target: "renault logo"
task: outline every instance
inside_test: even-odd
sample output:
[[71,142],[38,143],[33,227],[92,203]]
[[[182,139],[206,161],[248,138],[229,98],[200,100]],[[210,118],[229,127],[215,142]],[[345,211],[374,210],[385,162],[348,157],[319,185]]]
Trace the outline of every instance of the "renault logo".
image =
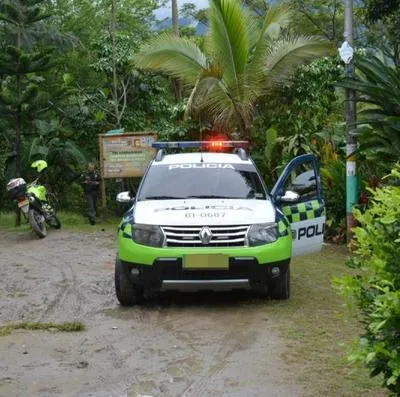
[[201,239],[202,244],[206,245],[209,244],[213,236],[212,232],[211,231],[208,227],[203,227],[199,233],[200,241]]

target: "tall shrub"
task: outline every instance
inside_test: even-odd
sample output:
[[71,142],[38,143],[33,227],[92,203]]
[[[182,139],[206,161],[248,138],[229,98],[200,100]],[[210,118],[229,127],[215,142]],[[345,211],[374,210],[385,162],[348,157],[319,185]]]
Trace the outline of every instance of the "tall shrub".
[[358,350],[350,357],[354,360],[364,363],[370,370],[372,376],[383,375],[384,379],[384,386],[396,395],[400,397],[400,227],[400,165],[392,171],[391,177],[396,181],[373,192],[373,205],[365,213],[357,212],[356,216],[361,226],[355,229],[356,243],[355,255],[349,260],[349,265],[355,269],[355,273],[340,280],[339,284],[341,291],[351,300],[356,302],[362,314],[364,327],[364,332],[359,341]]

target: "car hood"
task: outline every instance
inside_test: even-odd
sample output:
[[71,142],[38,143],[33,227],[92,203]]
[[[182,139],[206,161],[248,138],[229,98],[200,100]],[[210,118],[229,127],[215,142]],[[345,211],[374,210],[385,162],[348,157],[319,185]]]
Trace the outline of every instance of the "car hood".
[[135,223],[165,226],[181,226],[186,225],[190,226],[207,225],[246,225],[258,223],[266,223],[275,221],[275,210],[271,200],[209,199],[190,199],[188,200],[153,200],[137,202],[134,209],[134,219]]

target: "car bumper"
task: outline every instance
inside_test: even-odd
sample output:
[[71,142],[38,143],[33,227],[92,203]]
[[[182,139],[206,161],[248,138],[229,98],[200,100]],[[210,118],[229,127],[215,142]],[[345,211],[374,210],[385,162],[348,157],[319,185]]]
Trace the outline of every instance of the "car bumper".
[[183,291],[249,289],[268,282],[286,271],[290,262],[290,258],[285,260],[265,264],[259,263],[256,258],[246,257],[229,257],[229,268],[218,270],[211,269],[191,270],[184,269],[182,258],[159,258],[155,260],[152,266],[145,265],[138,263],[120,260],[127,275],[134,284],[142,286],[147,289],[162,290],[179,290]]

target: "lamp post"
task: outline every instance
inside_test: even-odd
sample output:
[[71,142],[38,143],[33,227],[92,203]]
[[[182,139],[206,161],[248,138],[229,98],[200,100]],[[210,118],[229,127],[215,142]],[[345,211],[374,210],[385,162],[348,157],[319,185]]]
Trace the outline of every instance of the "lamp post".
[[[346,89],[346,177],[346,203],[347,225],[347,242],[351,239],[352,234],[351,229],[356,226],[356,221],[353,212],[353,208],[359,201],[359,186],[357,174],[357,159],[356,155],[357,147],[356,108],[356,92],[352,89]],[[346,77],[353,77],[355,69],[353,56],[354,52],[353,47],[353,0],[345,0],[345,17],[344,42],[339,50],[339,54],[346,65]]]

